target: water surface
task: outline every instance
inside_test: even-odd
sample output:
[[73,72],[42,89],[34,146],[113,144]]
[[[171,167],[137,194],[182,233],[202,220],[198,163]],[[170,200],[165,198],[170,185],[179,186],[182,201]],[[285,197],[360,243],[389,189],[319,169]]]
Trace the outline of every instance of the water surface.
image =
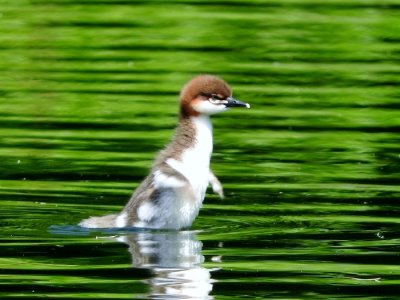
[[[0,299],[124,299],[141,298],[280,299],[327,298],[397,299],[400,285],[399,251],[400,141],[399,85],[400,71],[400,7],[397,1],[286,0],[282,1],[88,1],[64,0],[7,1],[0,1],[0,225]],[[171,137],[177,118],[177,95],[183,83],[200,72],[220,75],[232,85],[236,97],[252,104],[252,109],[230,111],[214,117],[215,146],[212,163],[213,169],[224,185],[226,197],[223,201],[209,192],[192,230],[179,232],[139,230],[85,230],[75,225],[83,218],[119,211],[150,167],[153,157]]]

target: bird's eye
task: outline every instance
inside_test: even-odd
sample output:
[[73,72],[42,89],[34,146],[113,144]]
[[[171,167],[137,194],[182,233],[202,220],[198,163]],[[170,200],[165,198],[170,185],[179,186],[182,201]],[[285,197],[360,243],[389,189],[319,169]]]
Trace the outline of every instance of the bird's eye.
[[216,94],[212,94],[211,97],[213,100],[225,100],[223,98]]
[[227,100],[223,98],[223,97],[217,94],[211,94],[211,95],[208,100],[210,103],[218,105],[222,104],[226,104],[227,102]]

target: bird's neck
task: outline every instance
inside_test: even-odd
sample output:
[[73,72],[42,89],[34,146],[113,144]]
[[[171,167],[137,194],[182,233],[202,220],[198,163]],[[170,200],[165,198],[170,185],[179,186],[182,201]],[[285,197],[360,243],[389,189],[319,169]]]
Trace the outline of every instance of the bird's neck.
[[177,128],[176,133],[174,140],[174,144],[176,144],[184,146],[184,151],[189,150],[194,151],[202,157],[206,156],[210,157],[213,147],[213,143],[212,124],[209,116],[205,115],[200,115],[198,116],[181,117]]

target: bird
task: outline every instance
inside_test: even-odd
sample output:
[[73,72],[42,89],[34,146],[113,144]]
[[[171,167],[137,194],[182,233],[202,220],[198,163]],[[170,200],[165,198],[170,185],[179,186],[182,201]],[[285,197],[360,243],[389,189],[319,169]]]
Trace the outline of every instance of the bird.
[[210,161],[213,149],[213,129],[210,116],[216,114],[227,111],[231,108],[242,107],[250,108],[249,104],[233,98],[230,86],[221,78],[213,75],[203,74],[193,78],[186,83],[180,92],[179,111],[179,117],[174,136],[169,143],[156,157],[148,175],[139,185],[133,193],[129,201],[120,213],[97,217],[90,217],[81,221],[78,226],[89,228],[115,228],[136,227],[154,229],[165,229],[178,230],[190,228],[198,214],[204,200],[207,187],[211,185],[213,192],[224,198],[222,185],[210,168]]

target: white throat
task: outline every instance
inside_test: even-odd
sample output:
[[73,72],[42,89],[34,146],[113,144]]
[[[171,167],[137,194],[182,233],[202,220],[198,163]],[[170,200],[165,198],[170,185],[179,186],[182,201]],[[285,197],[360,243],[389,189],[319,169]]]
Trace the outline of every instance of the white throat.
[[212,125],[209,116],[201,115],[196,117],[192,117],[191,120],[195,128],[195,141],[193,145],[185,150],[183,152],[179,159],[167,159],[168,164],[187,178],[196,194],[199,202],[202,201],[208,184],[210,164],[210,160],[213,148],[213,144]]
[[201,115],[199,116],[191,118],[195,127],[195,142],[194,146],[190,149],[197,154],[200,160],[204,159],[207,164],[207,168],[209,168],[209,164],[211,155],[213,148],[213,139],[212,124],[209,116],[205,115]]

